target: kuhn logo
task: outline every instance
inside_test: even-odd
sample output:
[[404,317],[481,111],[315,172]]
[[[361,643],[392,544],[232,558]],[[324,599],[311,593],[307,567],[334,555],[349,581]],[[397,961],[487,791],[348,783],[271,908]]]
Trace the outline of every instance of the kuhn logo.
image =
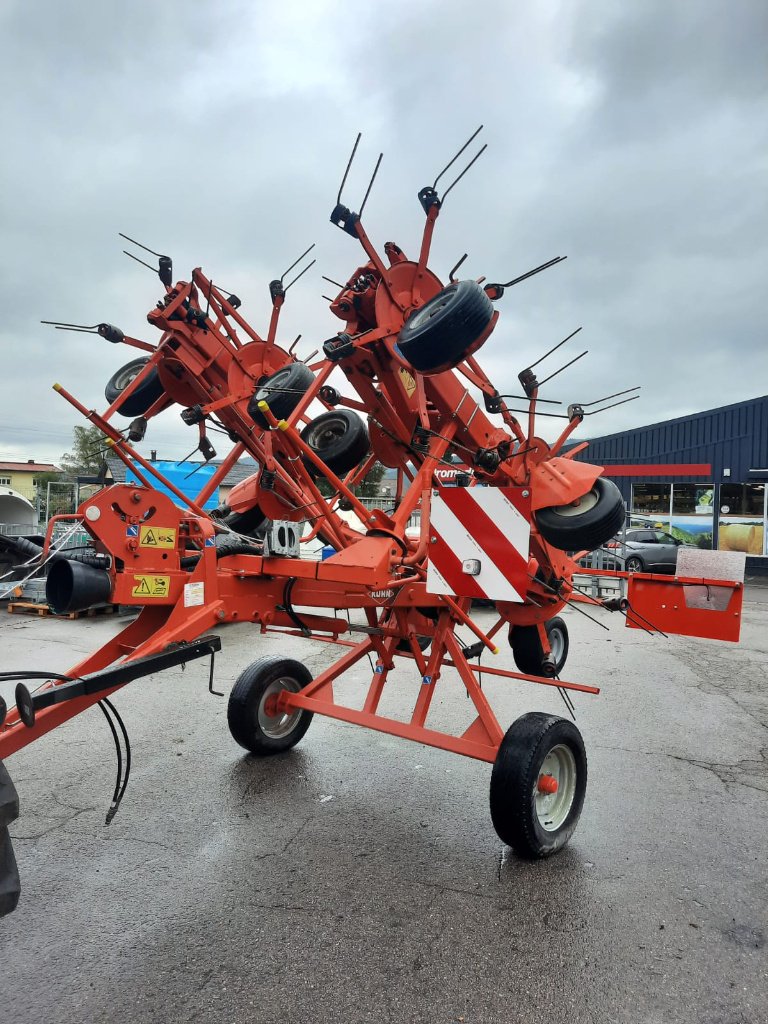
[[395,594],[394,590],[390,588],[384,588],[386,589],[370,590],[369,593],[370,597],[375,600],[385,602],[393,598]]

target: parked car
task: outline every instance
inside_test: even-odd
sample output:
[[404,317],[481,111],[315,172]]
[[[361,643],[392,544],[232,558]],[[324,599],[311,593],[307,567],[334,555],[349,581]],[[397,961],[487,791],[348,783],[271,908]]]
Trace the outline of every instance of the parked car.
[[627,572],[657,572],[671,575],[675,572],[679,547],[690,547],[666,532],[658,529],[644,528],[627,530],[624,541],[623,535],[619,535],[604,545],[602,549],[591,553],[581,560],[580,564],[587,568],[619,569]]

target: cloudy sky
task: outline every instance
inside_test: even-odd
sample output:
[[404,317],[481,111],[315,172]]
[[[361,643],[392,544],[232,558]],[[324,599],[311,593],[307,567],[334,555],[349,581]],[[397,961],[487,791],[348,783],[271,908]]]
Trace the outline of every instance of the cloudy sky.
[[[340,327],[322,299],[322,273],[341,280],[361,262],[357,244],[327,221],[355,132],[364,132],[346,196],[357,205],[380,149],[386,154],[364,220],[374,242],[396,240],[407,253],[416,253],[423,217],[415,195],[480,123],[489,149],[449,198],[438,222],[431,266],[442,279],[465,250],[465,275],[504,281],[558,254],[569,260],[508,292],[499,304],[501,323],[479,356],[501,392],[516,390],[516,373],[576,327],[584,329],[563,351],[563,362],[588,347],[589,355],[545,388],[549,398],[584,402],[639,384],[642,398],[584,423],[580,436],[606,434],[768,393],[765,305],[768,262],[768,6],[760,0],[630,0],[526,0],[520,3],[404,2],[365,5],[326,0],[274,3],[240,0],[30,2],[3,0],[0,9],[2,137],[2,404],[0,408],[0,458],[56,460],[69,448],[77,415],[50,387],[58,380],[90,407],[104,407],[104,382],[134,353],[93,336],[58,332],[40,325],[40,319],[117,324],[126,332],[155,341],[144,318],[161,292],[157,279],[121,254],[120,230],[173,257],[178,278],[197,265],[242,296],[245,316],[262,332],[269,317],[268,283],[313,241],[319,262],[290,292],[280,332],[287,342],[301,331],[303,356]],[[143,450],[179,459],[196,441],[175,410],[152,422]]]

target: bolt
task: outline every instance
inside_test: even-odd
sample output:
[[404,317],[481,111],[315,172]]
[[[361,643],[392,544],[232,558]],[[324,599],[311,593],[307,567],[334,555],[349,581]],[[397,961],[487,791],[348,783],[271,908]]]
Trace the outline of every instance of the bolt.
[[528,490],[523,490],[522,492],[522,496],[526,498],[529,497],[530,493]]
[[431,539],[430,538],[432,544],[433,544],[437,543],[437,538],[436,536],[432,536]]
[[224,610],[221,609],[216,612],[216,618],[220,621],[222,621],[226,618],[226,614]]

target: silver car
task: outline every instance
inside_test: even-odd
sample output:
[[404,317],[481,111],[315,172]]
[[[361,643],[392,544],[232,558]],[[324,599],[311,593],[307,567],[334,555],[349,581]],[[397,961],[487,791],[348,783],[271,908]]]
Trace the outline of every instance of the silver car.
[[678,549],[687,545],[663,530],[648,528],[627,529],[625,536],[619,535],[605,544],[601,550],[591,553],[580,562],[586,567],[624,570],[628,572],[655,572],[673,575],[676,569]]

